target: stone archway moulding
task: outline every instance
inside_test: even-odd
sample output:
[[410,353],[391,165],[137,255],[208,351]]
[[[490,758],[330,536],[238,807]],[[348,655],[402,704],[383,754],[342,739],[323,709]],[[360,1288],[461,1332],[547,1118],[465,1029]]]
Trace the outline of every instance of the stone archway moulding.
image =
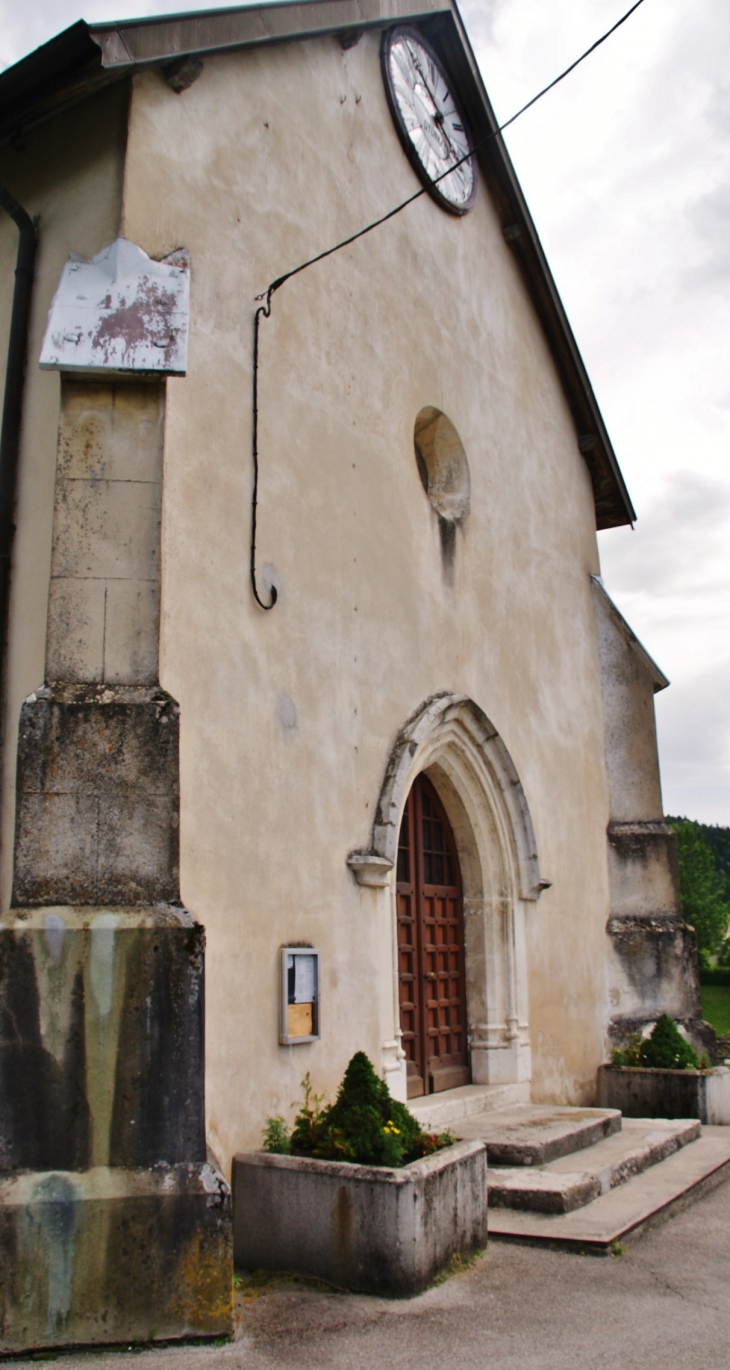
[[441,694],[426,701],[408,721],[399,734],[391,753],[375,814],[371,850],[351,852],[346,861],[360,884],[375,887],[386,886],[396,858],[400,819],[414,775],[450,751],[456,751],[467,760],[473,773],[493,802],[501,810],[502,826],[512,847],[518,898],[534,902],[551,883],[540,876],[534,831],[524,791],[509,753],[498,733],[478,705],[465,695]]

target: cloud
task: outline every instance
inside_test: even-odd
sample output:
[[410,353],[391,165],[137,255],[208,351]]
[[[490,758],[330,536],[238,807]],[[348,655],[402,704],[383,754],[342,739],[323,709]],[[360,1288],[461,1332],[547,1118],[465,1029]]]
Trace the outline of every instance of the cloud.
[[601,538],[601,556],[603,572],[609,590],[648,594],[664,599],[677,595],[720,594],[730,597],[730,570],[726,550],[730,542],[730,485],[689,470],[683,470],[670,475],[633,531],[618,530]]
[[684,280],[689,288],[698,285],[715,289],[719,283],[730,284],[730,186],[724,183],[700,198],[691,207],[688,216],[699,244],[704,244],[706,253],[704,260],[686,270]]
[[711,668],[672,687],[656,697],[657,723],[660,750],[664,804],[666,812],[730,826],[730,721],[727,702],[730,697],[730,658],[726,657]]
[[670,783],[676,786],[679,782],[691,786],[707,785],[713,782],[730,785],[730,721],[727,704],[730,693],[730,657],[726,656],[708,669],[661,693],[657,698],[657,717],[663,743],[662,752],[663,769]]
[[[658,729],[667,802],[673,810],[730,823],[730,668],[726,655],[730,632],[730,485],[728,481],[730,382],[727,365],[728,288],[730,281],[730,95],[727,60],[730,43],[730,9],[725,0],[665,0],[661,6],[645,4],[599,51],[509,131],[508,143],[639,513],[637,528],[606,531],[598,538],[606,587],[674,684],[657,697]],[[624,10],[621,0],[524,0],[496,10],[489,41],[474,41],[490,93],[501,118],[512,112]],[[479,1],[464,0],[468,25]]]
[[[730,5],[724,0],[666,0],[644,4],[608,42],[507,132],[509,146],[640,516],[636,531],[617,530],[600,534],[606,587],[676,684],[657,699],[664,767],[686,787],[696,773],[695,800],[729,814],[725,744],[730,695],[725,643],[730,640],[728,447],[730,438],[730,380],[727,363],[727,326],[730,286]],[[507,118],[622,15],[628,0],[462,0],[462,13],[498,117]],[[13,62],[79,17],[76,0],[0,0],[0,62]],[[200,8],[194,0],[89,0],[88,17],[99,20]]]
[[479,0],[479,4],[469,3],[462,7],[462,17],[466,20],[468,35],[472,46],[495,43],[495,26],[507,0]]

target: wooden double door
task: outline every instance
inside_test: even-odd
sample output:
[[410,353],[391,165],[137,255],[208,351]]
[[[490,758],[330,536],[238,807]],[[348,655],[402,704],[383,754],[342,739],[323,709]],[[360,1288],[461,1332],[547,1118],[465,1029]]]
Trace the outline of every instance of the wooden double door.
[[399,838],[397,873],[397,911],[400,1017],[403,1048],[406,1054],[409,1098],[466,1084],[470,1079],[467,1037],[463,901],[462,882],[455,842],[448,819],[432,784],[424,774],[417,776],[406,803]]

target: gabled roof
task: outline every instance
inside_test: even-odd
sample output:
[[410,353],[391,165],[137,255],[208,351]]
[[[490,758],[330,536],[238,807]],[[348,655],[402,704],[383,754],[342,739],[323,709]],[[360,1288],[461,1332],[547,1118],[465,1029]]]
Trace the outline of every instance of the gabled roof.
[[[166,66],[182,58],[331,34],[340,35],[345,45],[366,30],[406,21],[420,27],[437,51],[455,84],[478,143],[498,127],[455,0],[303,0],[299,3],[273,3],[100,24],[78,22],[0,75],[0,142],[9,140],[103,87],[145,66]],[[550,347],[574,421],[578,444],[591,473],[598,529],[633,523],[635,514],[585,368],[503,140],[498,135],[477,151],[481,170]]]

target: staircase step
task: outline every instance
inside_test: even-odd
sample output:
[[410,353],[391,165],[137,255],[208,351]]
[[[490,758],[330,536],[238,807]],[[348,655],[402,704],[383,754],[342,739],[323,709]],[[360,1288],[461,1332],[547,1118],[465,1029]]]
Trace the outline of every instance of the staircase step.
[[520,1166],[540,1166],[593,1145],[614,1133],[620,1132],[622,1123],[620,1110],[536,1105],[519,1105],[465,1118],[451,1125],[460,1140],[481,1139],[487,1144],[489,1165]]
[[581,1170],[576,1170],[573,1156],[564,1156],[540,1167],[522,1165],[518,1168],[491,1166],[489,1172],[489,1207],[502,1207],[555,1214],[572,1212],[663,1161],[682,1147],[699,1139],[701,1128],[697,1120],[646,1120],[624,1119],[622,1131],[610,1135],[581,1151]]
[[[489,1209],[489,1239],[513,1241],[608,1256],[620,1244],[636,1238],[649,1227],[687,1206],[730,1177],[730,1127],[704,1126],[699,1138],[662,1161],[574,1211],[565,1213],[550,1213],[499,1207]],[[646,1120],[647,1126],[655,1120]]]
[[427,1131],[442,1131],[453,1128],[464,1119],[492,1111],[521,1104],[529,1104],[530,1092],[530,1082],[524,1082],[519,1084],[489,1085],[469,1085],[408,1100],[408,1108]]

